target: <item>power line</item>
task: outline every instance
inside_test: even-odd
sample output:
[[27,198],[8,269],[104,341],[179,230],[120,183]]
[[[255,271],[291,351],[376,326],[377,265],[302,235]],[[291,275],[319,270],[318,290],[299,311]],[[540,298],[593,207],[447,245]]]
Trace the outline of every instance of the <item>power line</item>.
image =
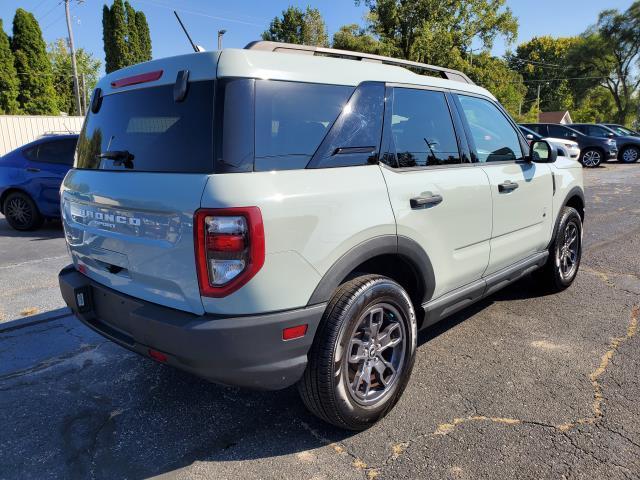
[[[185,13],[212,19],[241,24],[259,27],[264,27],[268,22],[264,24],[260,24],[252,22],[236,19],[225,17],[206,14],[202,12],[184,9],[180,9],[179,11]],[[160,8],[171,10],[175,10],[175,7],[171,7],[151,0],[136,0],[143,3],[148,3]]]
[[566,68],[566,66],[561,66],[561,65],[542,62],[540,62],[532,60],[528,60],[517,57],[511,57],[510,60],[515,61],[522,63],[527,63],[536,65],[545,67],[544,66],[552,68],[561,69]]

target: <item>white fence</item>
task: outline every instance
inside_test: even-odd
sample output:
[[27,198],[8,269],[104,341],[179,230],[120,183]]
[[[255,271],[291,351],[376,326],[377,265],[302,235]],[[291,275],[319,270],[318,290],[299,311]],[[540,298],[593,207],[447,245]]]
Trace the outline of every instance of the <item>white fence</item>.
[[83,123],[84,117],[76,116],[39,116],[17,115],[0,115],[0,156],[45,134],[56,133],[79,133]]

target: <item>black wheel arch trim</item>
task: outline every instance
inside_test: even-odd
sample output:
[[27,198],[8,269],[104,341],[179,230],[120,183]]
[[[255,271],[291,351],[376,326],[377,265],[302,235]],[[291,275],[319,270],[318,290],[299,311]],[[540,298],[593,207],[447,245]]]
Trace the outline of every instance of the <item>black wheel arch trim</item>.
[[575,187],[571,188],[565,197],[561,206],[558,212],[558,218],[556,218],[553,228],[551,237],[547,246],[547,250],[550,247],[556,235],[558,227],[558,223],[560,218],[560,214],[563,208],[566,207],[570,200],[575,197],[579,197],[582,202],[583,206],[583,211],[581,217],[582,222],[584,223],[584,219],[586,207],[584,192],[582,188],[578,186],[573,186]]
[[312,305],[327,302],[345,278],[361,264],[376,257],[383,255],[396,255],[403,258],[412,268],[417,278],[422,284],[421,289],[424,293],[422,303],[431,299],[435,286],[435,276],[431,262],[427,254],[419,244],[408,237],[393,235],[381,235],[364,241],[353,247],[340,257],[325,273],[309,299],[308,305]]

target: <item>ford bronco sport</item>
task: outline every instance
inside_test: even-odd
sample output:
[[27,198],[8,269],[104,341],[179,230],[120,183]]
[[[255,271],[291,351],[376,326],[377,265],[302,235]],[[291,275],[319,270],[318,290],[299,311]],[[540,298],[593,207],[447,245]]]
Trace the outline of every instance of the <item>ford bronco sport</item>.
[[59,272],[63,299],[83,323],[117,343],[140,354],[219,383],[259,389],[280,389],[296,384],[307,407],[322,419],[346,429],[365,429],[390,411],[408,382],[416,352],[416,332],[534,271],[543,287],[558,292],[572,284],[580,264],[584,201],[581,164],[561,157],[543,140],[530,145],[494,97],[460,72],[396,59],[321,48],[256,41],[245,48],[198,53],[139,64],[107,75],[98,83],[77,147],[75,165],[62,183],[61,197],[65,234],[73,264]]

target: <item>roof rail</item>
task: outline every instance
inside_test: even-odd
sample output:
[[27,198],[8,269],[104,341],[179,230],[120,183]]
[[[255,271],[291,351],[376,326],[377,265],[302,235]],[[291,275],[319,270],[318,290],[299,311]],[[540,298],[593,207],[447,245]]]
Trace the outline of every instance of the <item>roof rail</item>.
[[460,71],[432,65],[401,59],[372,54],[344,50],[322,47],[294,44],[269,41],[253,41],[246,45],[244,49],[285,53],[309,55],[325,56],[349,59],[382,64],[392,65],[437,73],[440,77],[450,80],[473,84],[474,83],[467,75]]

